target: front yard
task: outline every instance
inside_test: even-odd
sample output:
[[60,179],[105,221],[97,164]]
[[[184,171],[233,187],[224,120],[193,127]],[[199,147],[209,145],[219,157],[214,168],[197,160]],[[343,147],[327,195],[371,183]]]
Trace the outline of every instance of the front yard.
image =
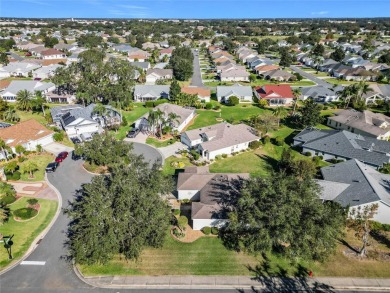
[[[11,216],[8,222],[1,226],[0,227],[0,233],[6,236],[14,234],[13,240],[12,251],[13,260],[11,262],[8,258],[8,254],[2,244],[0,246],[1,253],[0,254],[0,269],[4,268],[7,265],[23,256],[33,241],[48,225],[54,216],[57,209],[57,201],[43,199],[39,199],[40,209],[38,215],[33,219],[23,222],[15,221]],[[27,204],[28,197],[23,197],[18,200],[9,206],[12,211],[20,208],[24,208]]]
[[127,133],[131,129],[131,125],[138,119],[148,112],[149,112],[150,109],[145,107],[143,103],[134,103],[134,109],[130,111],[122,111],[122,115],[126,118],[127,122],[127,126],[120,126],[119,130],[115,133],[116,138],[121,140],[125,138]]
[[34,162],[38,166],[38,170],[34,172],[34,177],[30,179],[29,173],[25,173],[21,174],[21,180],[24,181],[43,181],[45,176],[45,169],[46,167],[49,163],[54,161],[54,156],[51,155],[46,153],[42,153],[44,154],[29,155],[28,160]]

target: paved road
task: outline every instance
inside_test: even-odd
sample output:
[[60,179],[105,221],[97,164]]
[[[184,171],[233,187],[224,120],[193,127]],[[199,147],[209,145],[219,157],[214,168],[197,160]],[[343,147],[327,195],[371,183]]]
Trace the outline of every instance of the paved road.
[[165,159],[160,151],[152,146],[148,145],[144,143],[135,142],[131,142],[133,145],[133,152],[138,155],[143,155],[145,161],[150,162],[148,163],[152,166],[156,161],[159,165],[162,165]]
[[200,65],[199,58],[199,52],[196,52],[195,49],[192,49],[192,52],[194,56],[193,67],[193,74],[191,82],[191,85],[194,86],[204,87],[202,80]]
[[327,82],[323,80],[318,78],[312,74],[304,71],[299,68],[299,67],[291,65],[290,68],[294,71],[300,74],[304,77],[314,82],[319,85],[323,86],[323,87],[331,89],[333,88],[333,84]]

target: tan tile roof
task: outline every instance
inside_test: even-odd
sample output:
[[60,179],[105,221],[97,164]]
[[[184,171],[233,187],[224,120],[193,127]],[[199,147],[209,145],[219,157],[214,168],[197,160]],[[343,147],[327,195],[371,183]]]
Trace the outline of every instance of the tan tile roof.
[[202,97],[209,97],[211,96],[211,92],[210,89],[205,88],[201,87],[191,86],[188,86],[181,88],[181,92],[184,93],[194,95],[198,95]]
[[59,55],[64,54],[63,52],[53,48],[50,48],[46,50],[41,52],[41,55],[46,56],[55,55]]
[[6,80],[0,80],[0,90],[2,90],[8,87],[11,82],[12,81]]
[[34,140],[40,139],[54,133],[53,131],[49,130],[42,125],[34,119],[31,119],[26,121],[18,123],[12,126],[6,128],[0,129],[0,138],[6,142],[8,146],[13,147],[17,145],[21,145]]
[[53,64],[57,64],[61,62],[66,63],[67,61],[67,59],[45,59],[44,61],[43,59],[42,65],[45,66],[51,65]]

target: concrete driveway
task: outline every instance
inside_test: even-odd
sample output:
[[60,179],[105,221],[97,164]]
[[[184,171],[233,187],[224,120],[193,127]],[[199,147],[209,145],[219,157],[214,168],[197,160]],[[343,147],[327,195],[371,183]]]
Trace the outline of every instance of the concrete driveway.
[[124,141],[129,142],[144,143],[145,145],[146,141],[147,137],[148,139],[148,135],[141,132],[139,132],[137,136],[134,138],[127,138],[127,136],[124,140]]
[[48,152],[54,154],[52,155],[57,155],[61,152],[65,151],[70,152],[74,150],[74,148],[66,146],[62,144],[55,142],[53,142],[43,147],[44,150]]
[[176,154],[177,152],[177,151],[185,149],[187,150],[188,148],[186,145],[180,142],[177,142],[173,144],[165,147],[159,148],[158,149],[162,154],[164,158],[165,159]]

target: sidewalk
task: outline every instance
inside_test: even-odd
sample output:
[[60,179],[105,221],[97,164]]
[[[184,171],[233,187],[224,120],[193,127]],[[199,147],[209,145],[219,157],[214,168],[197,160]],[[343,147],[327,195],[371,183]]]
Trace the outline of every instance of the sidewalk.
[[138,289],[245,289],[250,288],[257,289],[280,290],[287,291],[315,289],[319,291],[330,292],[332,289],[337,290],[363,290],[376,291],[380,290],[385,291],[390,290],[390,279],[374,279],[352,278],[264,278],[260,278],[241,276],[123,276],[101,277],[84,277],[75,269],[76,274],[86,283],[96,287],[105,288]]

